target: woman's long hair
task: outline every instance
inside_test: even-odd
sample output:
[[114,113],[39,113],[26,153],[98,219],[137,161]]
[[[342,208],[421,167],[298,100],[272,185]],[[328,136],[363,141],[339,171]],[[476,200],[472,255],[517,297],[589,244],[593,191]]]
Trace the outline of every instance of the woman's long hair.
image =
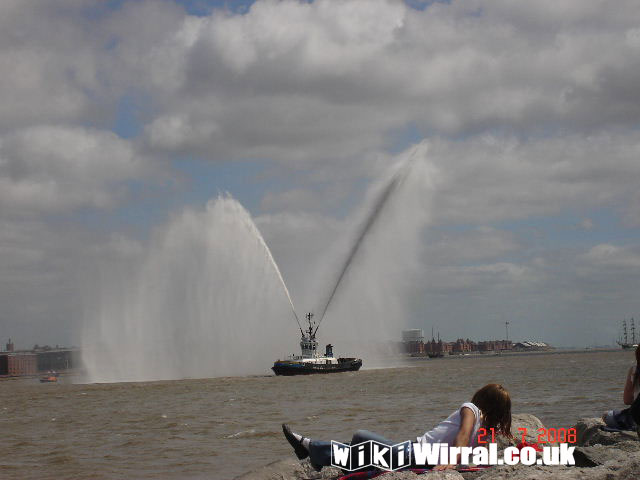
[[496,432],[511,438],[511,401],[509,393],[502,385],[496,384],[488,384],[477,391],[472,398],[472,403],[476,405],[482,412],[484,419],[484,427],[489,428],[494,428]]
[[640,345],[638,345],[635,350],[636,364],[635,374],[633,382],[634,383],[634,387],[640,384]]

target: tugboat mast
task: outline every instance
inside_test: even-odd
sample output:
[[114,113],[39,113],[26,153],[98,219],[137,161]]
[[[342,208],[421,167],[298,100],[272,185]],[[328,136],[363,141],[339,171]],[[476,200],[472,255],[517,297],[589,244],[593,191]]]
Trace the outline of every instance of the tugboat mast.
[[307,331],[302,333],[300,344],[302,353],[302,358],[314,358],[318,356],[317,351],[318,342],[317,342],[315,337],[314,326],[312,319],[314,315],[310,311],[306,316],[309,326]]
[[312,319],[314,315],[314,314],[310,312],[308,313],[307,313],[306,317],[308,321],[309,325],[308,333],[310,338],[314,339],[315,337],[315,332],[313,332],[313,328]]

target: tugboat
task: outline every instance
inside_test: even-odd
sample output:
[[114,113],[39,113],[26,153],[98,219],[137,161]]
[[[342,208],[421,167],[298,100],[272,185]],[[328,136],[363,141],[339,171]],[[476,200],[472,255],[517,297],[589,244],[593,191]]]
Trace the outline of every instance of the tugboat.
[[318,343],[316,339],[317,326],[312,322],[313,312],[306,315],[309,325],[308,330],[304,331],[300,329],[302,335],[300,343],[301,351],[301,356],[292,355],[285,360],[279,360],[275,361],[272,369],[276,375],[282,375],[286,376],[341,372],[348,371],[356,371],[360,369],[362,365],[362,360],[358,358],[335,358],[333,355],[333,346],[330,344],[326,345],[325,354],[323,355],[318,352]]

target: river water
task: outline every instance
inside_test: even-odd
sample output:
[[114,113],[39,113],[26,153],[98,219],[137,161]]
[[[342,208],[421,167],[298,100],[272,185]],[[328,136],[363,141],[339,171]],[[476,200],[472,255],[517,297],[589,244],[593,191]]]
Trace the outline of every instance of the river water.
[[595,351],[514,356],[483,356],[411,361],[408,366],[337,374],[300,377],[265,376],[112,384],[73,384],[68,376],[58,384],[40,384],[36,378],[0,381],[0,419],[2,427],[3,449],[0,459],[0,478],[16,479],[41,478],[193,478],[228,479],[259,466],[293,454],[281,434],[280,423],[287,421],[295,430],[313,438],[345,440],[359,427],[373,430],[395,440],[410,440],[433,426],[471,397],[476,389],[489,382],[500,382],[512,393],[513,413],[535,413],[547,427],[570,427],[581,417],[598,416],[607,408],[620,407],[626,372],[634,360],[632,351]]

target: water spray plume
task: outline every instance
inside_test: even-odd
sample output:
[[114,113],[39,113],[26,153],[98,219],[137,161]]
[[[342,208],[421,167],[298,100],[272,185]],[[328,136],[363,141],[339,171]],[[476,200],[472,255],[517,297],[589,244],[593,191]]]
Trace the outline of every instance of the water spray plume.
[[113,382],[208,377],[251,374],[264,371],[282,351],[283,347],[295,343],[290,317],[291,311],[299,324],[292,299],[270,251],[248,212],[231,196],[221,196],[209,202],[204,210],[187,209],[174,217],[154,234],[139,256],[115,265],[111,261],[100,265],[95,279],[102,277],[100,284],[89,287],[87,317],[83,335],[82,351],[89,381]]
[[355,240],[349,249],[342,267],[339,271],[333,287],[321,312],[320,318],[315,331],[317,331],[344,278],[366,238],[376,223],[385,207],[394,193],[408,176],[415,161],[419,145],[416,145],[412,150],[407,159],[395,173],[387,183],[374,201],[359,230],[356,235]]
[[[302,328],[290,292],[266,242],[247,211],[231,196],[221,196],[208,202],[204,210],[186,209],[153,234],[147,246],[133,249],[118,261],[101,262],[92,278],[99,283],[87,285],[87,321],[84,326],[82,348],[88,381],[115,382],[208,377],[253,374],[265,371],[285,349],[297,342],[289,320],[292,313],[301,332]],[[324,284],[332,286],[314,328],[316,332],[330,308],[336,309],[343,321],[330,324],[342,347],[352,355],[351,346],[362,347],[367,366],[371,366],[372,342],[363,342],[363,332],[373,333],[377,340],[392,338],[404,316],[403,296],[420,248],[419,234],[425,213],[414,201],[418,192],[422,198],[422,171],[414,167],[419,144],[376,193],[367,195],[364,219],[355,232],[338,267]],[[346,286],[345,278],[353,274],[354,260],[367,254],[357,282],[349,282],[349,295],[338,295]],[[382,216],[388,220],[386,229],[375,228]],[[389,248],[396,248],[394,255],[389,257]],[[339,297],[349,301],[335,301]]]

